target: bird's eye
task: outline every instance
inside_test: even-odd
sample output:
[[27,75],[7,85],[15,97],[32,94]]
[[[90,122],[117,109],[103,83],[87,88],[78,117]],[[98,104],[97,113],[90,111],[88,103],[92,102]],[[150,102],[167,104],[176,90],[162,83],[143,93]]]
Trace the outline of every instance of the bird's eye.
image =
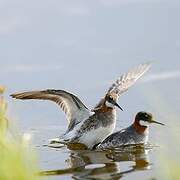
[[112,102],[113,98],[112,96],[111,96],[109,96],[109,100],[111,100]]

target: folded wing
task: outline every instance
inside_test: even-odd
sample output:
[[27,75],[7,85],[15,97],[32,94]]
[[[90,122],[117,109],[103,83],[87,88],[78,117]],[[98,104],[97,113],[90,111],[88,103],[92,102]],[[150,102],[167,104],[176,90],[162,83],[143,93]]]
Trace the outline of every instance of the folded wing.
[[36,91],[32,91],[20,93],[13,94],[11,95],[13,98],[25,100],[31,99],[48,100],[52,101],[58,104],[61,109],[65,112],[67,119],[69,123],[68,128],[68,130],[72,130],[76,124],[89,117],[90,116],[90,112],[88,108],[84,105],[78,97],[70,93],[63,90],[57,90],[49,89],[51,90]]

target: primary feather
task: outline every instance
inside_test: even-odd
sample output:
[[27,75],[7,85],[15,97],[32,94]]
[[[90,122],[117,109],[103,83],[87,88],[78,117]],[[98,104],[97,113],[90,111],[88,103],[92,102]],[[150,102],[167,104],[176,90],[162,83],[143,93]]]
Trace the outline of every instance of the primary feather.
[[124,74],[119,78],[115,81],[109,89],[108,92],[112,93],[113,92],[119,95],[120,96],[123,92],[127,91],[130,86],[131,86],[144,74],[150,67],[151,66],[150,63],[144,63],[146,64],[141,64],[138,66],[132,69],[126,73]]
[[11,95],[13,98],[25,100],[31,99],[48,100],[52,101],[58,104],[61,109],[63,110],[66,115],[67,119],[69,123],[68,128],[70,130],[78,123],[87,118],[90,116],[90,112],[88,108],[84,105],[78,97],[74,95],[63,90],[54,90],[50,89],[52,90],[36,91],[32,91],[20,93],[13,94]]
[[[106,94],[116,94],[117,96],[118,97],[126,91],[147,71],[150,68],[151,64],[149,63],[143,63],[145,64],[140,64],[140,65],[130,70],[122,75],[111,85]],[[97,109],[102,106],[102,105],[104,101],[105,97],[103,97],[95,107],[94,110]]]

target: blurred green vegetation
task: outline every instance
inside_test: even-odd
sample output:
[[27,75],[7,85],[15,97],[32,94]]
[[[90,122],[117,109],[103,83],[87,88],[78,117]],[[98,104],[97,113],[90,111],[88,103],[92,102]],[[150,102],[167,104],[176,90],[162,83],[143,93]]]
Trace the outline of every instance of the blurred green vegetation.
[[[168,102],[168,98],[155,86],[154,85],[152,86],[146,87],[144,91],[144,95],[148,103],[151,107],[152,108],[154,113],[157,114],[160,119],[161,122],[165,123],[165,126],[155,133],[157,134],[156,141],[157,141],[159,146],[159,150],[156,153],[156,178],[154,179],[172,180],[176,180],[180,179],[180,125],[180,116],[178,112],[176,111],[174,107],[170,106],[171,102]],[[172,99],[174,98],[172,95]]]
[[7,104],[2,94],[3,94],[4,90],[4,87],[0,87],[0,155],[1,159],[0,168],[0,179],[3,180],[34,180],[39,179],[39,178],[37,174],[38,169],[36,160],[36,156],[34,152],[33,152],[28,144],[29,144],[29,139],[24,137],[25,138],[12,135],[8,130],[8,120],[6,116],[7,106]]

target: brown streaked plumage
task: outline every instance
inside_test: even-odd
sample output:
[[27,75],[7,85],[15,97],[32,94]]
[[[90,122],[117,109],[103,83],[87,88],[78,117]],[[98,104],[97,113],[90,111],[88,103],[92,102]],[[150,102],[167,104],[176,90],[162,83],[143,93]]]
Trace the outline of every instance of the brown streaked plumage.
[[89,148],[93,148],[93,146],[99,143],[112,133],[115,127],[116,123],[116,112],[115,107],[122,109],[117,103],[119,96],[124,92],[131,86],[150,68],[150,63],[145,63],[147,64],[142,64],[124,74],[110,87],[108,91],[104,97],[93,110],[89,110],[81,101],[78,97],[70,93],[63,90],[54,90],[52,89],[40,91],[33,91],[13,94],[11,95],[13,98],[25,100],[30,99],[49,100],[54,102],[58,104],[60,108],[64,111],[67,117],[68,123],[69,121],[67,132],[62,136],[63,142],[70,143],[83,143]]

